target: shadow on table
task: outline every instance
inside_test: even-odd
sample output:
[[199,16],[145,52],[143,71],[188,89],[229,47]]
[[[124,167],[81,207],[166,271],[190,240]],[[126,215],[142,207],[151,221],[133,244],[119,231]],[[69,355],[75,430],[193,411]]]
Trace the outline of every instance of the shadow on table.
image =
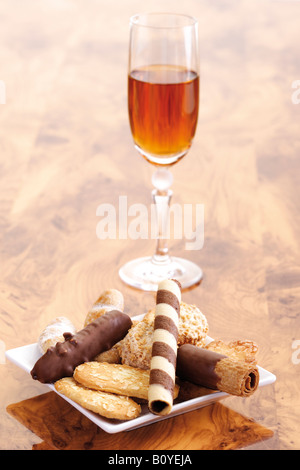
[[109,435],[53,391],[7,406],[7,412],[22,424],[42,439],[41,443],[33,446],[33,450],[154,450],[226,450],[243,448],[273,437],[273,431],[247,418],[219,403],[215,403],[200,409],[168,419],[134,430]]

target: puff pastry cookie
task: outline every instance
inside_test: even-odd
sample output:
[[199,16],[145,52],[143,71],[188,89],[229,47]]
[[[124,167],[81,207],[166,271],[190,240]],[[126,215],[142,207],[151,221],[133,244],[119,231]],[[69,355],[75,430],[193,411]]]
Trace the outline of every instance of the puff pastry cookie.
[[67,377],[61,379],[54,384],[57,391],[67,397],[74,401],[83,407],[100,415],[110,419],[127,420],[133,419],[139,416],[141,412],[141,406],[128,397],[103,392],[86,388],[79,384],[71,377]]

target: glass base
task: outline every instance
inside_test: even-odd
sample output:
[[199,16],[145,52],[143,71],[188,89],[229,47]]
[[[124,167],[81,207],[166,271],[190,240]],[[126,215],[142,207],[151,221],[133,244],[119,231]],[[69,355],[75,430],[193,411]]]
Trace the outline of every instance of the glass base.
[[147,161],[155,165],[163,166],[167,166],[168,167],[176,163],[184,157],[188,151],[190,147],[190,146],[180,152],[177,152],[172,154],[162,155],[152,154],[144,150],[137,145],[135,145],[135,147]]
[[155,262],[155,257],[141,257],[127,263],[119,269],[119,274],[122,281],[131,286],[144,291],[156,291],[159,282],[165,279],[175,278],[181,283],[182,289],[190,287],[200,282],[203,276],[202,269],[192,262],[181,258],[173,257],[167,257],[165,262]]

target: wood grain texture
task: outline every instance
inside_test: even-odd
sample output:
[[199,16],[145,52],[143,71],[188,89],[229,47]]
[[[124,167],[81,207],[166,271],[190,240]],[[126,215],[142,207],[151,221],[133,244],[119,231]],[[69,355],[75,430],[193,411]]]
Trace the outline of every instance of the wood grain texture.
[[[299,124],[300,106],[292,103],[292,83],[299,78],[300,51],[299,46],[300,2],[256,0],[185,0],[184,12],[198,17],[201,59],[201,94],[200,117],[196,137],[188,156],[172,169],[174,177],[173,203],[203,203],[205,208],[205,238],[203,250],[193,252],[185,251],[185,240],[170,241],[171,252],[198,262],[205,273],[201,286],[183,292],[183,301],[197,305],[207,317],[212,337],[225,340],[250,339],[259,344],[258,363],[278,376],[275,385],[260,390],[248,400],[226,399],[226,411],[219,405],[191,413],[192,419],[204,418],[201,440],[186,428],[185,417],[167,420],[168,440],[160,441],[160,425],[153,425],[149,444],[155,448],[188,447],[188,442],[220,446],[228,414],[233,417],[233,434],[240,442],[226,441],[225,447],[300,449],[299,420],[300,416],[299,365],[292,362],[293,341],[300,340],[299,308],[300,304]],[[121,290],[125,298],[125,310],[131,315],[143,313],[154,306],[154,294],[138,292],[121,283],[117,268],[132,258],[154,253],[154,240],[99,240],[96,235],[98,205],[102,203],[118,204],[119,195],[128,195],[128,205],[136,203],[150,204],[152,167],[139,157],[133,146],[127,115],[128,18],[140,10],[140,1],[131,0],[112,2],[75,0],[15,0],[11,2],[0,1],[0,79],[6,83],[6,105],[0,105],[0,338],[7,349],[35,342],[44,326],[57,315],[65,315],[81,328],[87,312],[102,291],[112,287]],[[29,429],[42,426],[29,408],[35,410],[45,389],[12,364],[0,360],[1,400],[0,449],[25,449],[51,447],[58,431],[58,447],[69,439],[50,421],[42,436],[33,434]],[[109,438],[53,397],[55,419],[64,410],[66,429],[72,422],[79,423],[78,437],[85,433],[84,443],[93,443],[97,434],[97,445],[124,446],[129,436]],[[182,4],[173,0],[143,0],[143,10],[182,11]],[[6,412],[6,407],[25,401],[22,425]],[[240,431],[243,421],[237,416],[245,416],[257,426],[250,440]],[[178,421],[188,430],[179,443],[177,432]],[[267,440],[256,439],[266,428],[274,434]],[[75,430],[72,446],[78,443]]]
[[[116,434],[109,434],[103,431],[54,392],[50,392],[15,404],[8,405],[7,412],[37,435],[44,440],[41,446],[34,446],[39,450],[46,448],[62,450],[94,450],[107,449],[130,450],[225,450],[235,449],[268,439],[273,436],[272,431],[264,427],[218,403],[206,407],[174,418],[151,425],[151,434],[148,427]],[[175,427],[176,433],[172,432]]]

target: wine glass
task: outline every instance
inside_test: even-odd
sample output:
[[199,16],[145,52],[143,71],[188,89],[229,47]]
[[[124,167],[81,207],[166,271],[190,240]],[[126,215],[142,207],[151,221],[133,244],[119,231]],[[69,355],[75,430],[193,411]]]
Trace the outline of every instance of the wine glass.
[[198,23],[195,18],[185,15],[169,13],[148,13],[133,16],[130,20],[130,36],[128,82],[128,108],[130,125],[135,147],[144,158],[156,167],[152,180],[154,188],[152,195],[156,210],[157,222],[157,243],[154,255],[140,258],[128,262],[118,270],[121,279],[130,286],[147,291],[156,291],[158,282],[167,278],[176,278],[184,289],[199,282],[202,277],[202,269],[191,261],[169,255],[167,240],[169,217],[169,208],[172,195],[171,187],[173,178],[169,168],[186,155],[192,143],[197,124],[199,101]]

